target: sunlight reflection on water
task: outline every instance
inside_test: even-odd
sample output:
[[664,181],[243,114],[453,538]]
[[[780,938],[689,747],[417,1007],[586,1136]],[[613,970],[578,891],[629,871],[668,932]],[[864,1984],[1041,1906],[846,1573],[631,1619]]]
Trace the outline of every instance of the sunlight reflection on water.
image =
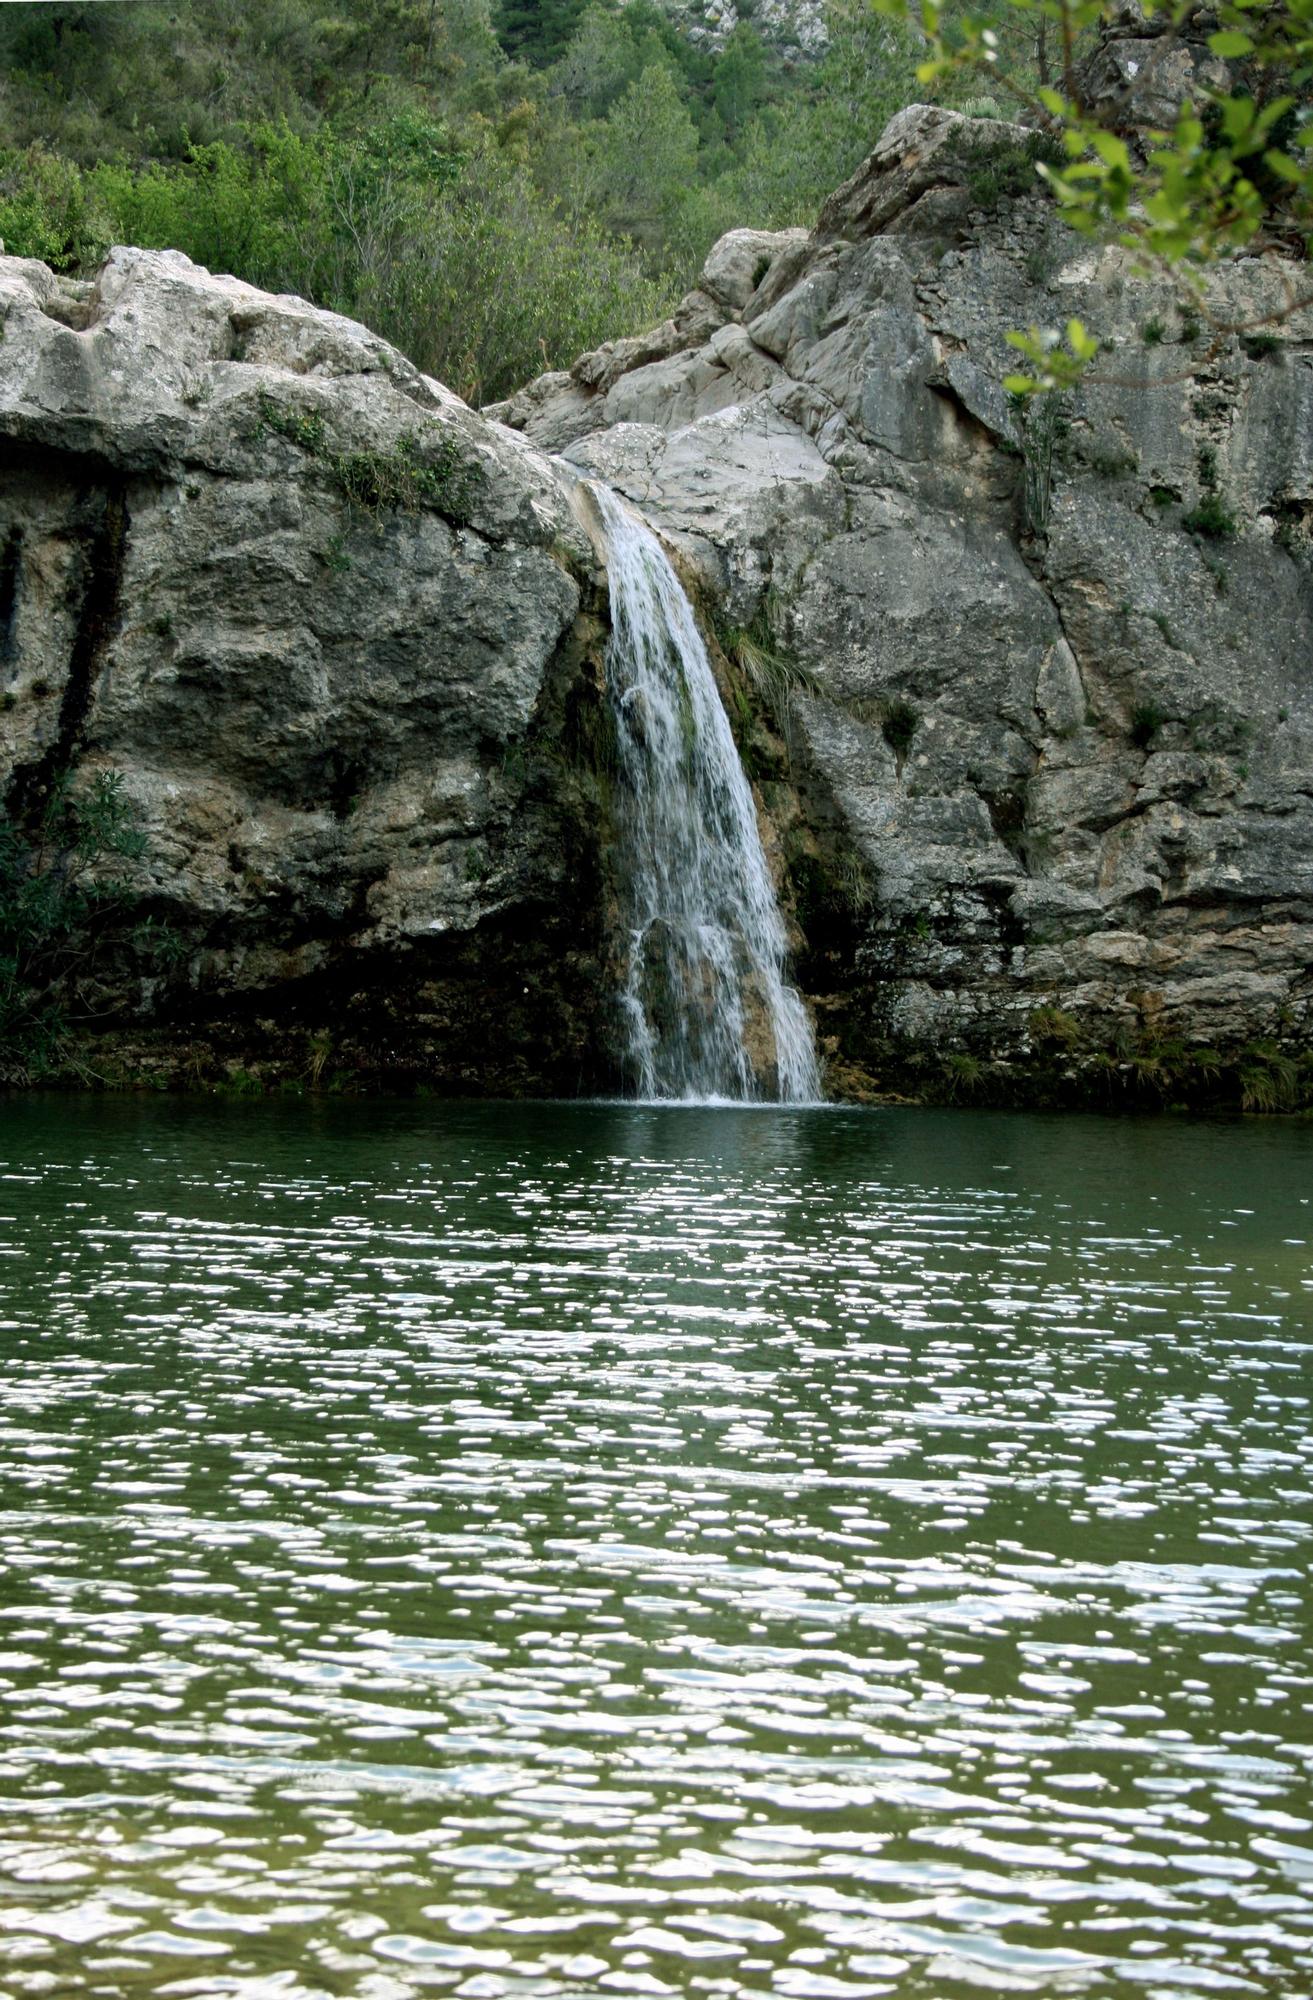
[[1313,1135],[1306,1128],[1109,1123],[906,1112],[664,1112],[644,1107],[94,1104],[6,1103],[0,1145],[0,1994],[273,1999],[717,1994],[951,2000],[984,1992],[1295,1997],[1313,1986],[1309,1396]]

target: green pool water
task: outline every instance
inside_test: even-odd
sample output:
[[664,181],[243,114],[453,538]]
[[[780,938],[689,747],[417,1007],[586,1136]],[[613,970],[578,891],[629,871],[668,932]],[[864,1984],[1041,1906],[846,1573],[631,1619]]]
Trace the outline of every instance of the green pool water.
[[1313,1991],[1313,1128],[941,1113],[79,1100],[0,1100],[0,1996],[297,2000],[702,1995],[965,2000],[983,1993],[1296,1999]]

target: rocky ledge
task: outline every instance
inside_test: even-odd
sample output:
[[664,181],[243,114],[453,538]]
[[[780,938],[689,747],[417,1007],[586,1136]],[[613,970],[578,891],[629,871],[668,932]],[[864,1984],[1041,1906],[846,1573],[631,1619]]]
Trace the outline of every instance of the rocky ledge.
[[[681,560],[710,628],[836,1093],[986,1094],[1018,1100],[1206,1098],[1235,1072],[1249,1101],[1282,1101],[1309,1049],[1313,951],[1313,312],[1233,333],[1284,307],[1297,272],[1275,249],[1227,268],[1200,315],[1063,229],[1033,184],[1028,133],[920,107],[900,115],[812,232],[731,234],[670,322],[476,415],[358,325],[155,253],[121,250],[86,284],[0,258],[0,792],[11,839],[34,842],[54,787],[113,773],[145,839],[130,874],[133,918],[78,975],[84,1071],[114,1080],[290,1082],[524,1092],[591,1090],[617,1081],[605,705],[600,698],[605,579],[570,504],[574,473],[597,473],[639,504]],[[1002,391],[1007,329],[1078,314],[1105,342],[1097,376],[1076,397],[1021,412]]]

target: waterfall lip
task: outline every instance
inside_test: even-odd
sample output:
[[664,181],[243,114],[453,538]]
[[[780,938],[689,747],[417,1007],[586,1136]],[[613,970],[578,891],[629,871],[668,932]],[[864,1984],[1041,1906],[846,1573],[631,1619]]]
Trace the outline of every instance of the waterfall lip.
[[[597,489],[602,483],[563,457],[553,456],[553,464],[562,475],[566,501],[578,525],[587,537],[602,568],[609,570],[609,552],[603,514],[598,502]],[[625,501],[623,505],[632,508],[632,503]]]

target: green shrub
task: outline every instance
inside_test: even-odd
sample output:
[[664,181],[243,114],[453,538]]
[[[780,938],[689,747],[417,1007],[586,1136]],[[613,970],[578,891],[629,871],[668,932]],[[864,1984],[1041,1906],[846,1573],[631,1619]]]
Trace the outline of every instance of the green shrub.
[[793,702],[798,695],[814,695],[821,690],[816,674],[779,649],[773,626],[774,605],[769,595],[748,628],[723,628],[716,634],[724,651],[743,676],[782,732],[787,733]]
[[1273,1041],[1260,1041],[1245,1047],[1240,1053],[1238,1071],[1242,1108],[1247,1111],[1271,1112],[1296,1108],[1304,1094],[1305,1078],[1298,1062]]
[[944,1093],[951,1100],[971,1097],[977,1094],[984,1082],[984,1066],[978,1058],[966,1052],[951,1052],[941,1059],[940,1071]]
[[353,507],[375,515],[387,510],[413,511],[428,506],[457,522],[467,519],[472,494],[480,478],[479,467],[464,464],[456,437],[448,432],[422,440],[413,434],[403,435],[390,450],[337,451],[330,446],[322,415],[279,402],[267,394],[260,394],[256,438],[267,431],[282,437],[320,462]]
[[326,127],[309,136],[274,123],[239,128],[172,161],[103,161],[86,170],[41,149],[0,155],[0,234],[9,253],[40,257],[63,272],[93,266],[111,241],[180,250],[204,266],[275,292],[292,292],[365,322],[469,400],[500,398],[545,368],[565,364],[583,350],[657,322],[678,292],[672,280],[646,274],[632,246],[538,187],[522,162],[503,155],[484,133],[457,148],[438,124],[396,118],[371,127],[365,136]]
[[111,214],[94,184],[88,181],[75,164],[37,144],[22,152],[0,152],[0,238],[8,255],[38,259],[63,273],[100,260],[112,238]]
[[1091,471],[1104,478],[1115,479],[1134,474],[1139,469],[1139,454],[1134,449],[1115,445],[1092,444],[1083,448],[1081,455]]
[[1209,539],[1229,539],[1236,535],[1238,528],[1235,518],[1216,492],[1204,493],[1198,504],[1183,517],[1182,526],[1189,532],[1199,537]]
[[1065,165],[1066,153],[1046,134],[1037,131],[1017,140],[983,133],[972,134],[960,141],[955,163],[962,172],[967,191],[976,207],[987,211],[996,208],[1004,199],[1043,192],[1046,186],[1037,171],[1038,164]]
[[1204,538],[1227,539],[1238,533],[1236,520],[1225,504],[1220,493],[1217,453],[1214,447],[1206,445],[1199,449],[1198,460],[1201,494],[1200,502],[1183,517],[1182,524],[1187,531]]
[[1037,1043],[1068,1049],[1075,1047],[1081,1041],[1081,1027],[1075,1016],[1052,1005],[1044,1005],[1034,1010],[1030,1017],[1030,1032]]

